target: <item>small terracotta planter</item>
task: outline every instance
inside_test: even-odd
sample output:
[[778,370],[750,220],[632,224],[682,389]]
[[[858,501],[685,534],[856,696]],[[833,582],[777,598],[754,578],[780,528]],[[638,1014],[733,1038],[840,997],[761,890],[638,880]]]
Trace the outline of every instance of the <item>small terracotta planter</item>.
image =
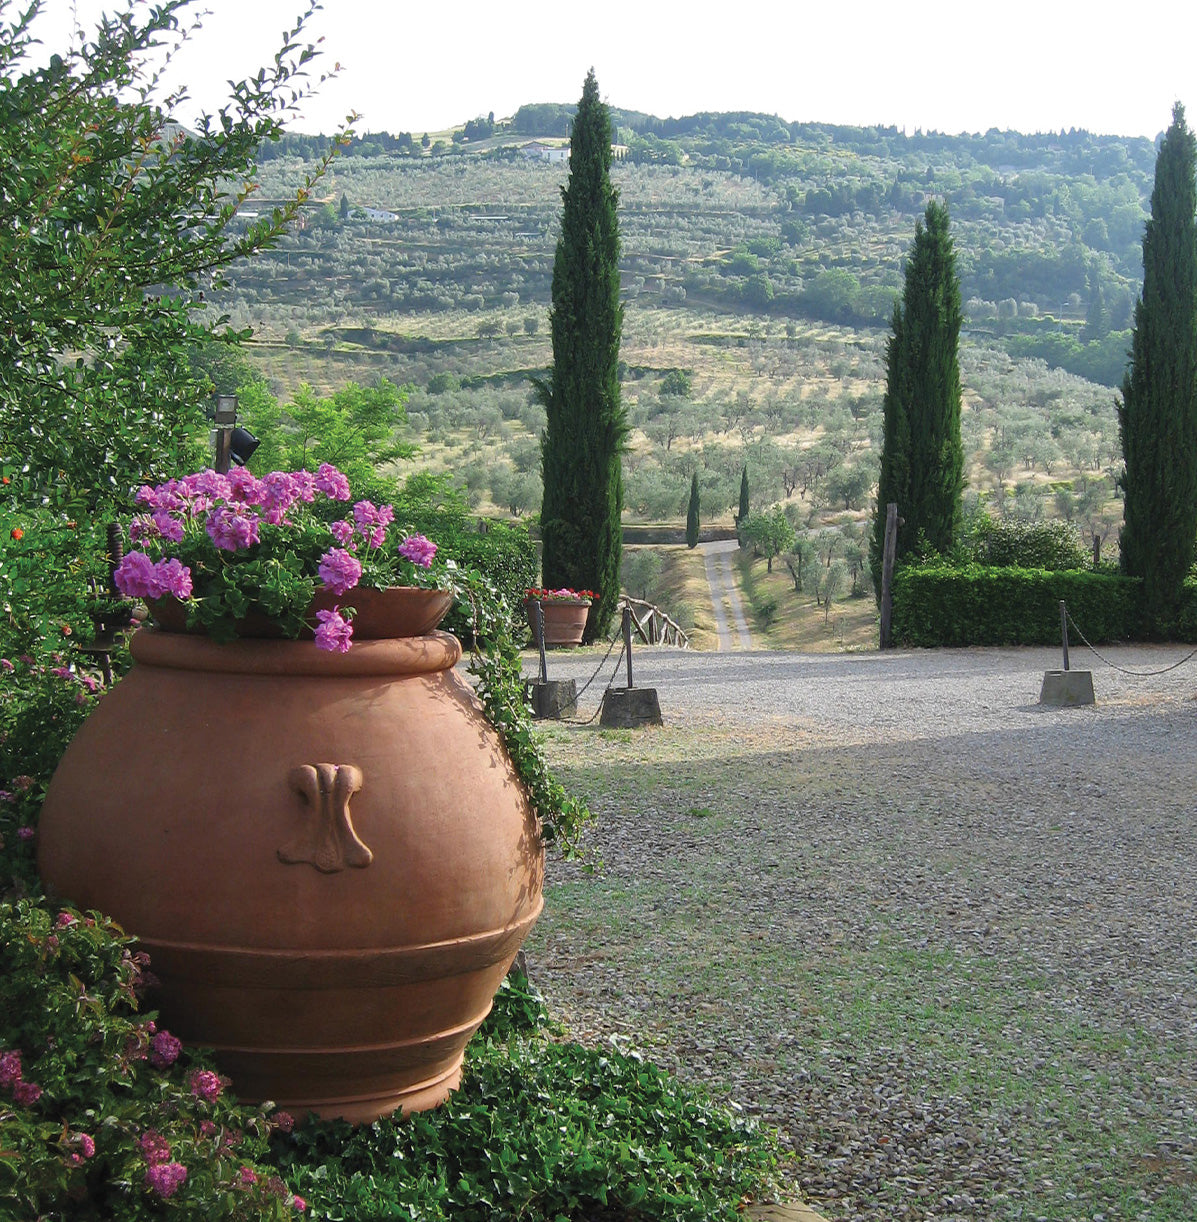
[[[591,603],[587,600],[553,600],[541,602],[544,633],[544,643],[546,647],[576,646],[582,642]],[[534,640],[536,634],[535,601],[529,600],[526,607]]]
[[222,646],[200,636],[145,627],[132,639],[134,666],[82,727],[51,782],[40,827],[40,865],[46,885],[81,907],[104,910],[140,939],[162,988],[150,999],[164,1026],[186,1040],[211,1047],[240,1097],[357,1122],[437,1105],[459,1083],[464,1046],[488,1012],[496,989],[542,907],[543,850],[528,796],[468,684],[453,671],[461,645],[446,632],[360,640],[345,654],[320,651],[309,641],[241,639]]

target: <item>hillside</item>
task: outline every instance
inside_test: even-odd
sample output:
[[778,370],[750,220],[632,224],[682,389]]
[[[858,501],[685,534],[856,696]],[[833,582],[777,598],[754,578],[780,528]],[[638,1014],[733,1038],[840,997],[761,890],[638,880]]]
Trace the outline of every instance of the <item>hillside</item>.
[[[804,531],[859,531],[866,517],[879,443],[884,341],[916,220],[932,196],[947,200],[968,316],[962,347],[971,499],[1026,518],[1060,513],[1077,521],[1088,538],[1113,536],[1120,513],[1111,478],[1120,462],[1113,389],[1121,379],[1140,267],[1140,242],[1154,159],[1152,142],[1072,133],[1032,136],[1001,132],[958,136],[784,123],[765,115],[708,115],[673,121],[616,112],[623,257],[625,398],[635,430],[625,468],[629,520],[676,520],[683,514],[692,470],[701,476],[704,524],[729,524],[742,466],[749,466],[754,509],[780,502]],[[550,362],[546,320],[565,163],[557,159],[569,108],[524,107],[507,125],[478,121],[434,138],[365,134],[338,160],[303,225],[276,250],[239,269],[217,303],[256,334],[250,355],[283,400],[303,381],[322,391],[380,376],[411,386],[409,432],[427,464],[451,470],[477,505],[522,516],[539,504],[537,439],[543,422],[527,381]],[[268,150],[260,170],[264,198],[283,196],[321,145],[317,138],[290,137]]]

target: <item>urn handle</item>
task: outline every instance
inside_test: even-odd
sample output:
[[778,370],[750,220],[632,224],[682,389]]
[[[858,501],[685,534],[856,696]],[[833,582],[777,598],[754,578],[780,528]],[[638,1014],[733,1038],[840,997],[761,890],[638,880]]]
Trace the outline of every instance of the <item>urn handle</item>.
[[288,775],[288,784],[303,800],[306,810],[305,824],[301,834],[277,850],[278,859],[287,864],[310,864],[323,873],[337,872],[347,867],[365,868],[373,859],[373,852],[358,836],[353,826],[349,805],[350,797],[362,788],[363,780],[361,771],[353,765],[318,764],[295,767]]

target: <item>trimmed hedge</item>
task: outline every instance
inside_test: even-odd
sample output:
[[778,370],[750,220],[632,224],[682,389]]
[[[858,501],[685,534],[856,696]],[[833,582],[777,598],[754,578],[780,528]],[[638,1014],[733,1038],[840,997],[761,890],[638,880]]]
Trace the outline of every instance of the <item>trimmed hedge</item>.
[[1079,532],[1074,524],[1059,520],[1031,523],[993,519],[983,513],[978,517],[970,542],[971,560],[989,567],[1014,567],[1023,569],[1066,570],[1088,569],[1090,565],[1089,553],[1082,545]]
[[[1052,645],[1060,643],[1059,601],[1065,601],[1071,618],[1091,643],[1131,640],[1140,636],[1140,580],[1108,574],[1073,570],[1059,571],[971,565],[955,567],[939,562],[901,566],[894,574],[892,631],[895,641],[920,647],[991,645]],[[1197,585],[1185,607],[1197,634]]]

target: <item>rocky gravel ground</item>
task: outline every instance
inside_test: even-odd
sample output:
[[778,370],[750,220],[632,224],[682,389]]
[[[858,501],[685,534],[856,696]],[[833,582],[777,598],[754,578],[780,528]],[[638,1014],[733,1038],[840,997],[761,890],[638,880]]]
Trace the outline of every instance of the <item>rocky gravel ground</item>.
[[[579,1037],[624,1040],[781,1130],[800,1193],[829,1219],[1197,1219],[1197,657],[1162,675],[1126,676],[1092,655],[1074,653],[1073,666],[1093,668],[1097,705],[1053,710],[1037,704],[1044,669],[1059,666],[1059,651],[1009,649],[821,655],[636,652],[636,685],[657,687],[666,726],[628,731],[543,722],[560,778],[599,815],[592,843],[602,870],[550,862],[545,915],[527,947],[532,976]],[[1185,659],[1187,649],[1134,647],[1102,651],[1117,667],[1150,672]],[[584,652],[550,658],[550,677],[587,679],[601,656]],[[579,722],[594,713],[611,665],[582,698]]]

